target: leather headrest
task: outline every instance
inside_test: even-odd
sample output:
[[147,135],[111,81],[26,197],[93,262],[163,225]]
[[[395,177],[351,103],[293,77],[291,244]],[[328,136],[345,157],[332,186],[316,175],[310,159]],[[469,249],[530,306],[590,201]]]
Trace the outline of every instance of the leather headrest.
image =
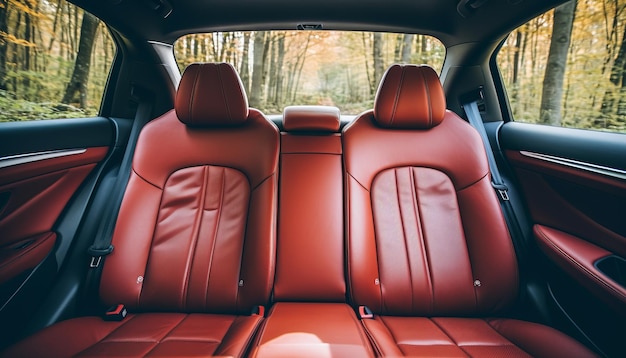
[[338,132],[340,127],[340,112],[337,107],[327,106],[287,106],[283,112],[283,122],[284,130],[289,132],[294,131],[329,132]]
[[436,72],[430,66],[406,65],[396,65],[391,66],[384,74],[376,95],[374,107],[374,118],[380,126],[390,128],[401,128],[428,129],[438,125],[443,120],[446,110],[446,101],[442,86]]
[[244,123],[248,117],[248,101],[241,80],[232,65],[225,63],[195,63],[188,66],[183,73],[175,99],[175,111],[180,121],[190,126],[232,126]]

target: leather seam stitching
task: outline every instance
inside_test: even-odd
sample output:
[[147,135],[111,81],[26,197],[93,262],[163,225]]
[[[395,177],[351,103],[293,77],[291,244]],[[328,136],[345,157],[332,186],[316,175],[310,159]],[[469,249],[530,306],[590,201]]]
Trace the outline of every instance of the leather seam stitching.
[[[404,252],[408,267],[409,279],[409,285],[411,288],[411,310],[414,311],[413,277],[412,278],[413,274],[411,268],[411,261],[409,255],[409,248],[407,234],[403,214],[400,195],[400,189],[398,181],[398,172],[400,168],[394,168],[394,177],[395,181],[397,202],[400,218],[400,223],[402,228],[403,240],[405,248]],[[411,176],[410,169],[409,171],[409,176]],[[382,288],[382,279],[381,281],[381,290]]]
[[194,81],[192,87],[190,99],[188,108],[189,114],[190,123],[193,123],[193,112],[192,112],[196,89],[199,78],[201,73],[201,69],[203,65],[199,65],[201,66],[198,70],[194,79]]
[[416,221],[419,223],[418,227],[420,235],[421,241],[423,245],[422,255],[428,275],[428,285],[431,292],[430,303],[431,312],[434,312],[435,309],[434,304],[434,297],[435,295],[433,281],[433,271],[431,268],[430,261],[428,253],[428,246],[426,238],[424,231],[424,225],[422,211],[419,204],[418,195],[419,195],[417,190],[418,188],[417,181],[412,170],[416,168],[411,168],[413,183],[412,190],[415,189],[415,203],[417,219]]
[[347,176],[348,175],[356,181],[359,185],[360,186],[366,191],[369,193],[370,191],[350,173],[346,171]]
[[228,102],[228,98],[226,95],[226,91],[224,87],[224,82],[222,78],[222,71],[220,66],[217,66],[217,73],[218,79],[222,93],[224,104],[226,108],[228,115],[229,122],[233,122],[233,118]]
[[455,188],[455,189],[457,193],[465,190],[477,184],[483,180],[491,174],[488,171],[486,174],[481,177],[477,180],[469,184],[464,187],[460,188]]
[[192,242],[188,250],[185,273],[184,274],[184,283],[182,288],[183,292],[181,296],[180,306],[182,310],[188,303],[189,288],[191,272],[191,268],[193,265],[195,249],[196,249],[198,241],[205,202],[207,189],[206,181],[208,180],[208,166],[204,166],[202,169],[202,185],[200,191],[200,196],[198,199],[198,209],[194,221],[194,227],[192,233]]
[[[217,213],[216,223],[213,238],[210,257],[209,262],[207,276],[207,284],[206,288],[204,304],[205,304],[205,309],[207,309],[208,303],[207,303],[209,287],[210,283],[210,278],[215,255],[215,249],[218,238],[218,234],[220,226],[221,221],[221,217],[224,209],[223,207],[224,203],[226,175],[226,169],[222,167],[221,169],[222,173],[221,183],[220,200],[219,209]],[[237,292],[236,296],[240,295],[239,294],[239,286],[237,286]],[[244,240],[245,238],[245,232],[244,234]]]
[[[148,180],[138,173],[133,169],[131,169],[133,173],[146,183],[162,191],[165,189],[155,184]],[[168,177],[169,180],[169,177],[172,173],[171,173]]]
[[400,98],[401,93],[402,91],[402,87],[405,75],[405,68],[402,68],[400,80],[400,82],[397,88],[391,115],[389,126],[392,126],[395,119],[396,113],[396,112]]
[[136,318],[138,316],[132,316],[132,317],[126,320],[127,321],[121,324],[92,345],[89,346],[79,352],[77,352],[75,356],[78,356],[82,353],[96,346],[96,345],[104,343],[106,339],[121,328],[126,325],[132,320]]
[[449,332],[442,327],[438,322],[431,318],[428,318],[428,320],[432,322],[440,331],[448,337],[453,344],[461,349],[465,353],[467,353],[452,336]]
[[423,71],[420,71],[421,76],[423,80],[424,85],[426,92],[427,101],[428,117],[428,128],[432,128],[433,119],[432,118],[432,102],[430,94],[430,91],[426,77]]

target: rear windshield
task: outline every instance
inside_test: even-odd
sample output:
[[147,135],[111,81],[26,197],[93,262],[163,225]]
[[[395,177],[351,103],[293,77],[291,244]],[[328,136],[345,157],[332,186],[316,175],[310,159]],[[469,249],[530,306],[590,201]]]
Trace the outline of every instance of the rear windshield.
[[339,107],[343,114],[356,114],[371,108],[380,78],[388,66],[394,63],[405,63],[428,64],[440,72],[446,49],[436,38],[424,35],[388,33],[323,31],[256,31],[252,32],[220,32],[188,35],[179,39],[175,44],[175,55],[181,71],[189,64],[195,62],[229,62],[237,69],[248,94],[250,106],[258,109],[267,114],[279,114],[287,105],[330,105]]

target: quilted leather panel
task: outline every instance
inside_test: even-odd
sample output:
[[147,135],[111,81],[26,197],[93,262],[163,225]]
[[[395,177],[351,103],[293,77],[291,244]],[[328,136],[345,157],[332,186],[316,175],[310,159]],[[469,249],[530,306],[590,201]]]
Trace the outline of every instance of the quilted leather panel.
[[239,172],[233,169],[210,166],[183,168],[171,175],[164,189],[154,237],[150,251],[140,299],[141,306],[145,309],[163,309],[175,307],[180,310],[200,312],[210,310],[224,312],[234,312],[239,285],[239,265],[232,263],[240,262],[242,253],[249,198],[249,186],[246,178]]
[[[210,356],[217,355],[237,357],[243,356],[250,338],[261,321],[261,316],[236,316],[197,314],[157,313],[148,313],[139,315],[130,315],[121,322],[104,321],[97,317],[87,317],[68,320],[55,325],[14,346],[10,350],[3,353],[9,356],[56,356],[60,357],[71,356],[101,356],[105,357],[120,356]],[[32,344],[32,339],[36,340],[37,344]]]
[[392,314],[432,314],[436,312],[456,313],[475,309],[476,303],[472,273],[455,190],[449,178],[443,173],[434,169],[413,167],[386,169],[376,177],[372,186],[372,204],[378,256],[380,264],[380,282],[383,299],[383,313]]
[[483,319],[439,317],[435,318],[417,317],[395,317],[388,316],[362,321],[368,333],[376,337],[376,349],[384,356],[439,357],[577,357],[595,357],[584,346],[552,328],[533,323],[509,319]]

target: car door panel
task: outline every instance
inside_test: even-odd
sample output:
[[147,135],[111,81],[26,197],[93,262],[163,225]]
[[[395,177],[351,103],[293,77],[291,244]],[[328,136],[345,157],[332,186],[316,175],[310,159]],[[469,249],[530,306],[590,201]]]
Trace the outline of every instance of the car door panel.
[[107,118],[92,118],[10,123],[0,125],[0,142],[5,143],[0,151],[0,290],[4,301],[20,283],[21,279],[16,282],[14,278],[24,278],[24,274],[38,265],[53,249],[57,238],[54,225],[68,203],[86,178],[101,161],[106,157],[113,139],[113,127]]
[[532,221],[535,242],[547,261],[545,266],[536,261],[540,273],[547,282],[547,289],[559,310],[585,334],[610,356],[620,349],[621,339],[617,338],[626,333],[626,326],[621,318],[626,316],[626,288],[624,280],[626,269],[626,226],[626,136],[622,134],[509,122],[501,126],[499,134],[499,144],[522,192]]

